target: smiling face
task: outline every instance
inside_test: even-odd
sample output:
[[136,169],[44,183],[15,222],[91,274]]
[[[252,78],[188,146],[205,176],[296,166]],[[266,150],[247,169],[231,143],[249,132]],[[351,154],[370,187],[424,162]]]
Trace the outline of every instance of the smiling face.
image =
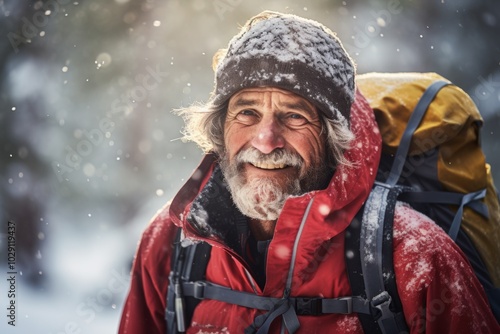
[[268,87],[242,89],[230,98],[224,128],[225,152],[221,160],[221,166],[236,205],[246,215],[252,218],[264,220],[276,220],[286,199],[291,195],[298,195],[324,187],[329,179],[332,171],[325,164],[325,134],[322,134],[322,124],[316,108],[307,100],[286,90]]

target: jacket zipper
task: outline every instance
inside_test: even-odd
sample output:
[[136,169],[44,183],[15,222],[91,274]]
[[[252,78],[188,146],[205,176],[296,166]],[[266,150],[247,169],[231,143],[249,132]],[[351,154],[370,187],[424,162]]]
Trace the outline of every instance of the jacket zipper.
[[[287,298],[290,296],[293,277],[293,272],[294,272],[297,254],[299,242],[306,222],[311,208],[314,200],[314,196],[309,202],[307,206],[294,242],[292,253],[290,268],[288,274],[284,292],[283,294],[283,298]],[[285,332],[285,327],[283,322],[281,328],[281,333],[284,334]]]

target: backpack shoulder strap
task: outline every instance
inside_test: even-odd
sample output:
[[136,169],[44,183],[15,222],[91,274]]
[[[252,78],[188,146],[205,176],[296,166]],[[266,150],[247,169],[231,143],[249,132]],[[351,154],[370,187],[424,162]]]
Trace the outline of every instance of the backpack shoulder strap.
[[190,323],[194,310],[200,301],[199,299],[184,294],[183,287],[183,283],[186,282],[200,281],[205,279],[205,274],[210,256],[211,247],[208,243],[202,242],[183,246],[181,241],[182,237],[182,230],[178,228],[171,260],[171,272],[169,278],[169,284],[167,296],[167,304],[165,316],[167,324],[167,333],[185,333],[186,325]]
[[[366,294],[361,265],[360,248],[360,235],[362,220],[363,210],[363,206],[348,227],[345,234],[345,254],[346,268],[351,289],[352,294],[360,296],[366,299]],[[357,313],[365,334],[377,334],[381,333],[380,329],[375,319],[369,314]]]
[[357,313],[365,333],[399,333],[408,331],[405,321],[401,303],[397,291],[393,263],[393,254],[392,231],[395,205],[397,197],[402,190],[400,187],[386,187],[377,183],[370,194],[364,207],[358,214],[355,219],[350,225],[346,233],[346,263],[351,289],[354,295],[360,295],[370,302],[372,309],[377,311],[372,314],[365,314]]
[[425,115],[430,104],[434,99],[439,91],[444,87],[452,83],[443,80],[439,80],[432,83],[424,92],[414,109],[409,119],[404,131],[394,158],[394,162],[390,171],[390,173],[385,183],[392,186],[396,185],[401,175],[410,147],[412,136],[422,121],[424,116]]

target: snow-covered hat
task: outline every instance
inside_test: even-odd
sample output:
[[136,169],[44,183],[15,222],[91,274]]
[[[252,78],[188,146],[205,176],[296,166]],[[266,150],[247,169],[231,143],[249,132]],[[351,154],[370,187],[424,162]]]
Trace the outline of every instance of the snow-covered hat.
[[252,18],[244,25],[239,33],[231,39],[227,49],[220,50],[214,57],[215,87],[212,98],[214,104],[222,104],[238,91],[245,88],[263,86],[271,86],[291,91],[305,98],[318,107],[328,118],[348,125],[351,104],[353,103],[355,90],[355,66],[339,40],[332,31],[320,23],[294,15],[265,11]]

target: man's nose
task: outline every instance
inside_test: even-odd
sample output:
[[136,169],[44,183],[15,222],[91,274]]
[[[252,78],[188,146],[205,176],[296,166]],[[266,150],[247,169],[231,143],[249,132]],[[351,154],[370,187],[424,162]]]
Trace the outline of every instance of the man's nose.
[[268,118],[264,117],[261,121],[257,126],[257,130],[251,142],[252,146],[257,149],[264,154],[269,154],[275,149],[284,147],[285,141],[283,135],[283,130],[281,126],[276,122],[276,120],[270,117]]

